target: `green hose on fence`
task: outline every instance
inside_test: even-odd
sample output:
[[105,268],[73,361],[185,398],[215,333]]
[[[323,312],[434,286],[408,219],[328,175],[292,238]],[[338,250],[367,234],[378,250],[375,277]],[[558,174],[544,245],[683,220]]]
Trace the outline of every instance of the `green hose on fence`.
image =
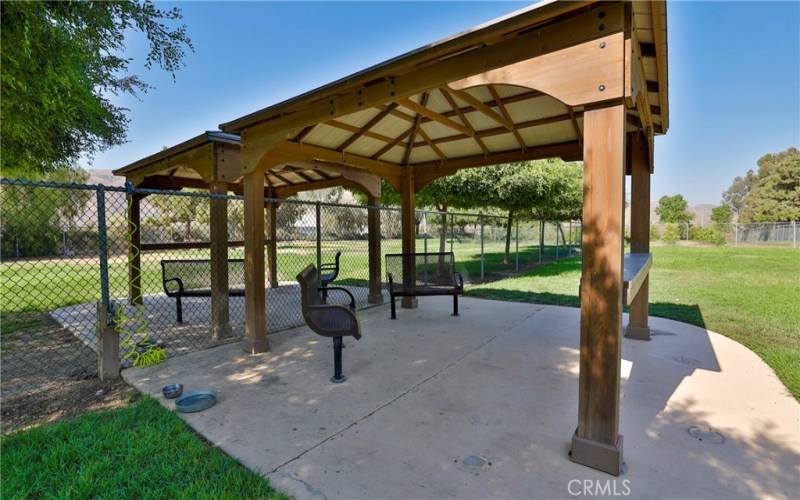
[[[142,298],[142,291],[140,286],[136,291],[137,295],[131,300],[136,309],[132,316],[127,315],[126,307],[117,307],[114,316],[114,329],[120,337],[120,347],[127,352],[122,360],[129,360],[134,367],[146,367],[158,364],[167,359],[167,351],[153,342],[150,337],[149,328],[149,321],[146,316],[145,307]],[[140,254],[140,249],[133,244],[133,237],[139,226],[127,217],[129,250],[128,263],[132,273],[130,280],[141,283],[141,267],[136,263],[136,259]],[[133,200],[132,194],[128,199],[128,213],[131,212]]]

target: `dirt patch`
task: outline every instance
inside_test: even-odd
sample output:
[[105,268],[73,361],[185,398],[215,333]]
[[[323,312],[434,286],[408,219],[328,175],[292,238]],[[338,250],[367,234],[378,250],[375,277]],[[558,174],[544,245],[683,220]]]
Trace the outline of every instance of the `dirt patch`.
[[125,404],[135,391],[121,381],[111,382],[101,382],[97,376],[95,352],[65,329],[46,313],[33,312],[3,315],[2,334],[0,338],[0,377],[2,393],[0,399],[0,427],[6,432],[74,416],[88,410],[111,408]]

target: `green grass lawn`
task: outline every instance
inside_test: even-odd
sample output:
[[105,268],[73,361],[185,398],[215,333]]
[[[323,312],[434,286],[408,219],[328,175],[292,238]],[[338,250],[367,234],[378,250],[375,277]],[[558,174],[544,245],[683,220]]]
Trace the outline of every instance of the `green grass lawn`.
[[[795,397],[800,400],[800,251],[787,248],[748,248],[662,246],[653,248],[653,264],[650,283],[650,314],[694,324],[730,337],[756,352],[775,372]],[[500,300],[521,301],[579,307],[577,294],[580,275],[580,260],[574,258],[546,265],[519,276],[469,288],[466,295]]]
[[2,485],[0,495],[5,499],[28,498],[257,498],[282,499],[288,497],[273,490],[263,477],[249,470],[216,448],[206,443],[175,415],[150,398],[143,398],[119,409],[87,413],[74,419],[3,436],[1,440]]
[[[70,305],[95,302],[100,298],[99,266],[96,259],[79,259],[12,261],[0,263],[0,311],[4,323],[3,334],[9,334],[18,329],[16,324],[27,324],[29,315],[18,313],[47,311]],[[324,242],[322,249],[322,262],[332,261],[337,250],[342,250],[340,282],[347,284],[365,284],[368,280],[368,249],[366,240],[344,240],[335,242]],[[160,263],[161,259],[209,259],[209,250],[177,250],[142,254],[142,285],[144,294],[163,294]],[[316,262],[316,246],[314,241],[281,243],[278,249],[278,261],[279,281],[294,281],[297,274],[308,264]],[[463,239],[452,244],[459,270],[468,279],[478,279],[480,275],[480,242]],[[513,270],[514,262],[514,246],[510,263],[503,263],[504,245],[502,241],[487,241],[484,246],[484,269],[487,274]],[[125,257],[116,257],[109,262],[109,281],[112,297],[127,297],[128,272]],[[519,256],[521,265],[538,261],[538,246],[532,240],[520,243]],[[382,254],[400,252],[400,240],[383,240]],[[543,259],[552,261],[556,253],[555,246],[544,246]],[[429,239],[427,243],[428,252],[438,251],[439,239]],[[229,259],[243,258],[243,250],[239,248],[230,250]],[[424,239],[417,239],[417,250],[422,251],[426,246]],[[450,250],[449,240],[446,249]]]

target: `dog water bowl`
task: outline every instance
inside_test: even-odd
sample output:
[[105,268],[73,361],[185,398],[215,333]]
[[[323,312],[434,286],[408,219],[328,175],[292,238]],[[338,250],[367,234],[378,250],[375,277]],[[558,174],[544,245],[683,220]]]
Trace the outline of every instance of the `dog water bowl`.
[[182,394],[183,390],[183,384],[171,384],[163,387],[162,392],[165,398],[172,399],[176,398]]
[[202,411],[215,405],[217,401],[217,395],[215,391],[211,390],[200,390],[188,393],[178,398],[175,403],[176,407],[176,411],[184,413],[190,413]]

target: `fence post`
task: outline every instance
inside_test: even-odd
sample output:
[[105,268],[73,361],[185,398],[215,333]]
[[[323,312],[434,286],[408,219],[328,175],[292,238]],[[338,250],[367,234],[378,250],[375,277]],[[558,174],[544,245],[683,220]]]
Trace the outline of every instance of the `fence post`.
[[110,294],[109,290],[108,257],[107,230],[105,212],[105,187],[101,184],[96,191],[96,195],[98,234],[98,251],[100,274],[100,279],[101,301],[106,311],[110,311]]
[[540,264],[543,259],[544,236],[544,230],[545,224],[544,220],[540,220],[539,229],[539,252],[538,258]]
[[792,220],[793,245],[793,248],[797,248],[797,222]]
[[118,378],[120,373],[119,340],[119,336],[110,323],[108,315],[109,309],[101,302],[96,303],[97,319],[98,371],[99,378],[104,381],[111,380]]
[[480,228],[480,279],[483,280],[484,278],[484,224],[483,215],[479,216]]
[[451,214],[451,220],[450,229],[451,233],[450,246],[450,251],[452,254],[453,250],[454,240],[455,235],[454,228],[454,215]]
[[555,258],[556,262],[559,258],[559,222],[555,222],[554,224],[555,234],[555,249],[556,253]]
[[427,212],[423,212],[422,216],[423,234],[423,245],[424,253],[428,253],[428,231],[427,216]]
[[738,223],[734,223],[735,241],[735,247],[738,247]]
[[63,257],[67,257],[68,252],[67,249],[67,233],[65,228],[63,231],[62,229],[62,239]]
[[515,222],[516,226],[515,227],[515,254],[516,252],[515,261],[515,266],[517,273],[519,270],[519,219],[517,218]]
[[321,230],[321,203],[317,200],[315,207],[315,215],[316,237],[316,266],[319,270],[321,266],[321,243],[322,239]]

